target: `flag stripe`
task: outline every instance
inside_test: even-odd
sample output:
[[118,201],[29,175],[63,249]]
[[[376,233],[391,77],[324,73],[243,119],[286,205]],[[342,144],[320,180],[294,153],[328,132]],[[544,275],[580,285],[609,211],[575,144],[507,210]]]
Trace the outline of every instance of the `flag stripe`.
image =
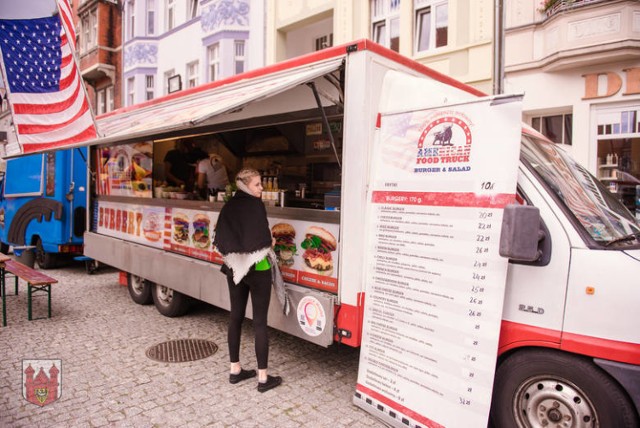
[[[86,133],[88,128],[93,125],[93,121],[91,115],[84,114],[75,122],[57,130],[45,133],[35,134],[21,134],[21,142],[23,145],[38,144],[69,144],[82,141],[77,139],[78,135]],[[31,148],[30,151],[39,150],[41,148]],[[23,150],[26,154],[28,151],[26,145]],[[95,137],[95,127],[93,133],[90,138]]]
[[89,108],[87,100],[84,97],[78,98],[80,105],[80,109],[66,121],[52,120],[46,114],[41,123],[34,122],[27,124],[22,124],[16,123],[19,133],[24,134],[29,134],[49,132],[65,127],[71,124],[82,116],[86,114]]
[[73,24],[71,7],[67,0],[57,0],[58,7],[60,12],[63,24],[66,30],[66,34],[68,34],[71,41],[71,44],[74,50],[76,48],[75,41],[76,41],[75,28]]
[[[31,102],[34,94],[14,94],[17,101],[25,101],[23,102],[14,104],[14,111],[16,115],[21,114],[25,115],[32,114],[49,114],[61,112],[70,107],[78,96],[85,96],[81,91],[80,83],[77,76],[73,86],[64,91],[54,94],[39,95],[38,100],[38,104]],[[24,99],[23,95],[30,95],[29,99]],[[25,123],[16,118],[16,122]]]

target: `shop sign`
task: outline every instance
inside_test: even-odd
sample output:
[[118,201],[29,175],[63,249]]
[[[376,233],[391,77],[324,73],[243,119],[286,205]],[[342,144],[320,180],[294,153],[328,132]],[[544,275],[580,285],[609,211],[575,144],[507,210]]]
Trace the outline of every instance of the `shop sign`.
[[[625,90],[622,94],[623,96],[636,95],[640,95],[640,67],[623,69],[624,76],[621,77],[619,73],[612,71],[606,71],[595,73],[586,74],[582,76],[585,81],[585,94],[583,100],[602,98],[607,98],[616,94],[622,89],[623,83],[623,78],[625,82]],[[600,87],[603,80],[606,80],[606,89]]]

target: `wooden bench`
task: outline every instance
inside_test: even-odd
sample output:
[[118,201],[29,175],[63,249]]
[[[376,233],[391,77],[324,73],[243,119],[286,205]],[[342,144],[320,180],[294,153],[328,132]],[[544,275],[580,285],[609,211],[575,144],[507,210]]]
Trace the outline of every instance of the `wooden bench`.
[[6,317],[6,293],[5,286],[7,273],[12,274],[15,278],[15,286],[17,295],[18,280],[21,279],[28,283],[28,320],[32,320],[32,299],[35,294],[46,294],[48,299],[48,318],[51,318],[51,285],[59,281],[41,272],[31,268],[9,258],[8,260],[0,257],[0,286],[2,295],[3,313],[3,326],[7,326]]

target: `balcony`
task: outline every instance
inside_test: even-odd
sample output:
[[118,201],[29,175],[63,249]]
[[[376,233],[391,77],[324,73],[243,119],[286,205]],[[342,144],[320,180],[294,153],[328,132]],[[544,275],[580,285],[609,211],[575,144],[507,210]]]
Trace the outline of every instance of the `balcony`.
[[543,5],[541,9],[547,17],[550,17],[561,12],[570,10],[586,6],[597,3],[604,3],[610,0],[548,0],[543,2]]
[[[640,59],[640,2],[633,0],[546,0],[538,10],[539,16],[529,16],[529,20],[512,21],[506,30],[506,72],[537,69],[549,72],[571,69],[608,62],[636,61]],[[513,16],[523,16],[521,6],[515,5],[513,11]]]

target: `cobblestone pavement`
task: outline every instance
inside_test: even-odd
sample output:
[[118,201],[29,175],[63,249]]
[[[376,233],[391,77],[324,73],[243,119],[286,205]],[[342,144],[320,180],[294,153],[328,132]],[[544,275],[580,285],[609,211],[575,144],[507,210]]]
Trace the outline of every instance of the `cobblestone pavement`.
[[[87,275],[83,265],[79,264],[45,272],[60,281],[52,286],[53,318],[27,321],[27,286],[21,281],[18,296],[14,296],[12,281],[7,286],[8,327],[0,327],[0,427],[284,427],[384,427],[380,421],[352,404],[357,375],[358,350],[345,346],[320,347],[277,331],[271,330],[270,373],[283,375],[284,385],[262,394],[257,392],[254,378],[236,385],[228,384],[228,354],[226,344],[227,311],[201,303],[181,318],[167,318],[159,314],[153,305],[143,306],[132,303],[126,287],[118,285],[118,273],[110,268],[102,268],[94,275]],[[42,407],[29,403],[22,394],[22,360],[60,359],[62,368],[62,394],[58,400]],[[189,338],[210,340],[218,344],[219,350],[211,357],[187,363],[162,363],[149,359],[145,353],[148,348],[162,341]],[[248,319],[244,326],[241,358],[245,368],[255,367],[251,323]],[[46,299],[41,298],[34,301],[34,316],[46,315]]]

